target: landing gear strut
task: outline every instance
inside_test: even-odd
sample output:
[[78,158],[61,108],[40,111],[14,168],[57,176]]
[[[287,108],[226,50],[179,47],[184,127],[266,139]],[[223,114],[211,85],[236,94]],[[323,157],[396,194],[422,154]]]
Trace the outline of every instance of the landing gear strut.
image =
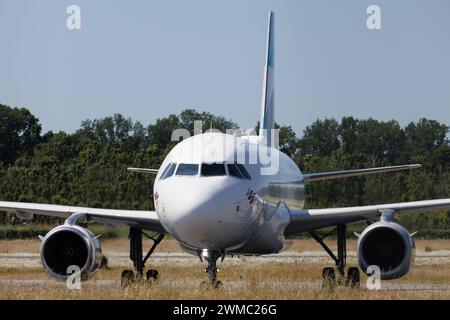
[[[333,230],[324,236],[320,236],[316,231],[311,231],[310,234],[324,249],[335,262],[338,274],[338,278],[336,279],[334,268],[328,267],[324,268],[323,273],[323,278],[324,280],[323,287],[334,287],[335,283],[342,285],[348,285],[354,287],[359,287],[360,283],[360,278],[359,269],[354,267],[349,268],[347,272],[347,278],[345,275],[346,260],[347,256],[346,243],[347,229],[345,224],[340,224]],[[337,229],[337,257],[329,247],[325,244],[324,239],[335,231]]]
[[[143,275],[146,261],[148,260],[158,245],[162,240],[164,238],[164,234],[160,234],[155,238],[151,237],[144,233],[141,229],[137,228],[130,228],[129,238],[130,240],[130,258],[133,262],[134,267],[136,274],[131,270],[123,270],[121,278],[121,283],[122,287],[130,284],[134,282],[142,281],[144,279]],[[144,258],[143,259],[142,239],[142,235],[144,235],[148,238],[153,240],[153,244]],[[158,271],[153,269],[149,269],[146,274],[147,281],[157,280],[158,275]]]
[[205,272],[208,273],[208,277],[209,281],[212,285],[212,286],[216,288],[222,285],[222,282],[217,279],[218,268],[217,267],[217,261],[221,256],[222,258],[222,262],[224,258],[224,254],[219,253],[221,252],[215,252],[205,251],[201,254],[207,260],[208,264],[206,268],[205,267]]

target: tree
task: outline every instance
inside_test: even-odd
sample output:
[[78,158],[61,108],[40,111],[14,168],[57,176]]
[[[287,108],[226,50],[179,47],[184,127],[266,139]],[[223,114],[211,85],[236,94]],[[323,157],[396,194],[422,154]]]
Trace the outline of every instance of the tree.
[[448,142],[446,139],[447,132],[448,134],[449,127],[434,120],[430,120],[423,118],[416,123],[412,122],[405,128],[407,139],[407,143],[411,150],[411,151],[417,153],[430,152],[432,151],[441,145]]
[[353,143],[353,148],[351,153],[365,154],[368,161],[372,162],[372,166],[377,165],[403,163],[407,160],[404,158],[402,153],[405,148],[406,141],[404,132],[401,128],[397,121],[381,122],[370,118],[366,120],[360,120],[356,122],[356,132],[352,135]]
[[[192,109],[185,110],[178,115],[170,115],[146,126],[118,114],[100,119],[86,120],[75,133],[47,132],[41,138],[39,121],[26,109],[14,109],[0,105],[0,200],[50,203],[93,207],[153,210],[153,175],[131,173],[126,170],[127,166],[158,168],[167,154],[177,142],[170,140],[174,129],[186,129],[193,135],[195,121],[199,120],[203,122],[202,132],[209,130],[210,126],[223,132],[227,129],[236,129],[237,125],[233,121],[205,112],[198,112]],[[292,157],[303,171],[308,173],[418,162],[424,164],[424,169],[319,182],[308,185],[306,191],[306,207],[312,208],[362,205],[450,197],[450,145],[446,138],[448,127],[437,121],[422,119],[403,128],[395,121],[363,120],[345,116],[341,122],[331,119],[317,120],[305,129],[303,137],[299,139],[290,126],[276,125],[279,132],[280,150]],[[404,216],[401,221],[417,230],[432,228],[450,229],[450,215],[444,212],[432,215]],[[36,221],[52,221],[47,217],[35,217]],[[8,221],[0,218],[0,223]]]
[[112,117],[107,117],[100,119],[82,121],[81,127],[77,132],[77,134],[88,140],[95,140],[105,144],[120,146],[127,149],[130,152],[142,147],[146,139],[146,134],[143,125],[139,122],[132,123],[131,117],[127,119],[120,114],[116,114]]
[[12,108],[8,106],[0,104],[0,163],[8,164],[12,164],[18,157],[24,153],[32,151],[35,146],[41,141],[41,126],[37,118],[32,115],[26,108]]
[[198,112],[193,109],[186,109],[180,113],[179,117],[180,123],[181,128],[187,129],[192,135],[194,132],[194,121],[202,121],[202,132],[205,132],[211,128],[218,130],[225,133],[229,130],[234,130],[238,129],[238,125],[232,121],[228,120],[223,117],[213,115],[208,112]]
[[305,129],[303,133],[303,137],[300,141],[300,151],[303,157],[314,156],[329,156],[332,152],[336,150],[340,147],[339,134],[339,126],[338,122],[334,119],[327,119],[323,120],[317,120],[310,126]]
[[[291,126],[287,126],[283,125],[281,127],[278,123],[274,123],[274,127],[279,130],[279,150],[291,157],[295,159],[298,155],[299,147],[299,140],[296,135]],[[254,132],[259,133],[260,122],[258,121],[255,127]]]

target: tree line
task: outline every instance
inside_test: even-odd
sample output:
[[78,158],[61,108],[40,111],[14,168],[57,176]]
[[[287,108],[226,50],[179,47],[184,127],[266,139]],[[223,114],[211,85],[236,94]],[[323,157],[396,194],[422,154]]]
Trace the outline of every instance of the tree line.
[[[239,129],[234,121],[208,113],[187,109],[177,115],[173,114],[147,125],[118,114],[100,119],[83,121],[79,129],[73,133],[51,131],[43,133],[39,120],[26,108],[13,108],[0,104],[0,200],[48,203],[67,205],[126,209],[153,210],[153,176],[126,172],[126,166],[157,168],[176,142],[171,141],[172,130],[183,128],[193,133],[195,121],[202,120],[204,132],[212,127],[223,132],[227,129]],[[436,120],[422,119],[402,127],[397,121],[383,121],[345,117],[339,121],[332,119],[317,120],[304,129],[302,136],[298,137],[290,126],[276,125],[280,130],[280,149],[292,157],[304,173],[415,163],[421,163],[424,168],[406,172],[392,173],[319,182],[306,186],[306,208],[362,205],[450,197],[450,143],[447,137],[450,127]],[[400,222],[412,231],[421,230],[425,233],[434,230],[450,236],[450,211],[428,215],[422,214],[402,217]],[[11,215],[0,215],[0,223],[9,223]],[[35,217],[36,221],[51,221],[46,217]]]

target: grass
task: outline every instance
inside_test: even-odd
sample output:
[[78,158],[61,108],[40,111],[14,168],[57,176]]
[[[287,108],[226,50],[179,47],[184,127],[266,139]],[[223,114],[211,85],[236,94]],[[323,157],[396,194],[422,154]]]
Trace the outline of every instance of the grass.
[[[450,299],[450,292],[414,291],[402,291],[390,290],[372,291],[339,287],[331,291],[323,290],[319,286],[311,287],[299,285],[293,286],[289,283],[299,281],[316,283],[320,276],[322,267],[318,265],[303,265],[292,263],[261,264],[253,265],[247,263],[242,265],[222,266],[223,271],[220,275],[224,285],[219,289],[214,289],[201,284],[206,278],[199,265],[193,266],[172,266],[168,264],[159,264],[160,278],[156,283],[133,285],[125,289],[114,286],[97,286],[94,280],[119,280],[121,269],[117,268],[98,271],[91,281],[83,283],[81,290],[69,290],[61,284],[57,285],[52,281],[45,285],[29,285],[20,287],[5,285],[0,292],[0,299],[148,299],[236,299],[240,300],[255,299],[259,300],[272,299],[394,299]],[[416,268],[405,278],[389,283],[450,283],[449,265],[441,265],[433,268],[423,266]],[[46,275],[40,270],[27,270],[26,278],[21,270],[0,268],[0,279],[47,279]],[[273,287],[266,284],[268,280],[278,281],[280,285]],[[241,287],[235,288],[232,284],[237,282],[242,283]],[[365,276],[361,281],[365,283]]]
[[[0,240],[0,253],[19,253],[23,252],[32,253],[39,253],[40,241],[36,239],[34,240]],[[419,251],[424,251],[426,252],[444,250],[450,250],[450,240],[439,240],[441,239],[429,240],[422,239],[416,241],[416,249]],[[322,247],[312,239],[299,239],[295,240],[288,240],[288,251],[298,252],[309,251],[323,251]],[[126,238],[108,239],[104,239],[100,238],[103,251],[108,252],[116,251],[119,252],[128,252],[129,248],[129,243]],[[170,239],[168,240],[163,240],[156,250],[156,252],[181,252],[180,247],[175,240]],[[355,250],[357,241],[353,239],[347,240],[347,250]],[[152,240],[144,239],[143,244],[144,248],[148,248],[152,244]],[[333,250],[335,247],[335,241],[331,240],[327,240],[326,242]]]
[[[54,280],[38,284],[20,286],[7,284],[1,284],[0,299],[168,299],[236,299],[240,300],[253,299],[261,300],[268,299],[391,299],[450,299],[450,290],[444,291],[383,290],[375,291],[338,287],[332,291],[321,290],[320,285],[322,268],[327,265],[320,263],[302,263],[294,261],[270,262],[259,263],[249,257],[239,263],[227,263],[227,259],[219,265],[219,276],[224,284],[222,288],[215,290],[200,284],[207,278],[203,270],[204,264],[199,261],[190,261],[186,263],[159,262],[148,266],[159,270],[160,279],[153,284],[134,285],[122,290],[117,285],[122,269],[118,267],[99,270],[90,281],[82,283],[82,290],[69,290],[62,284],[55,285]],[[409,274],[401,279],[382,283],[397,284],[450,284],[450,263],[432,263],[416,265]],[[45,280],[49,278],[41,268],[12,268],[0,267],[0,280],[21,279]],[[20,252],[39,253],[39,240],[15,240],[13,241],[0,241],[0,253],[16,253]],[[418,251],[450,250],[450,240],[418,240],[417,245]],[[111,239],[102,242],[104,252],[127,252],[129,249],[127,239]],[[294,240],[289,251],[319,251],[320,247],[312,239]],[[174,240],[167,240],[162,242],[156,251],[163,252],[181,252],[180,248]],[[114,280],[115,285],[96,285],[96,280]],[[356,241],[352,240],[348,243],[348,250],[355,250]],[[363,274],[361,281],[365,285],[366,278]],[[146,241],[143,246],[148,247],[151,243]],[[349,266],[355,265],[355,261],[350,261]]]
[[432,300],[443,299],[447,300],[450,296],[431,292],[410,292],[386,291],[370,292],[340,287],[330,292],[324,291],[319,289],[309,290],[302,288],[294,290],[287,288],[281,288],[268,292],[267,288],[251,284],[245,288],[237,291],[233,288],[225,288],[215,289],[199,286],[198,288],[190,289],[187,296],[186,291],[175,287],[171,288],[161,287],[157,284],[150,286],[142,286],[138,285],[123,289],[116,289],[88,287],[80,291],[74,290],[51,288],[33,287],[21,288],[19,293],[14,291],[14,287],[4,287],[0,295],[0,299],[29,300],[59,300],[66,299],[73,300],[77,299],[88,300],[145,300],[149,299],[162,300],[190,299],[195,300],[275,300],[283,299],[294,300],[314,300],[318,299],[335,300],[367,300],[372,299],[381,300],[402,300],[417,299]]

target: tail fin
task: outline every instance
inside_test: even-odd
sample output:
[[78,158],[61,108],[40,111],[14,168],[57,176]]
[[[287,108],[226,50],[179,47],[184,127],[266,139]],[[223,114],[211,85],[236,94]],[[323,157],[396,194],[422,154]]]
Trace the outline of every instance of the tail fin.
[[268,146],[272,146],[272,129],[274,129],[274,43],[274,13],[270,11],[269,18],[267,40],[266,63],[264,69],[264,77],[262,97],[261,115],[259,135],[265,141]]

